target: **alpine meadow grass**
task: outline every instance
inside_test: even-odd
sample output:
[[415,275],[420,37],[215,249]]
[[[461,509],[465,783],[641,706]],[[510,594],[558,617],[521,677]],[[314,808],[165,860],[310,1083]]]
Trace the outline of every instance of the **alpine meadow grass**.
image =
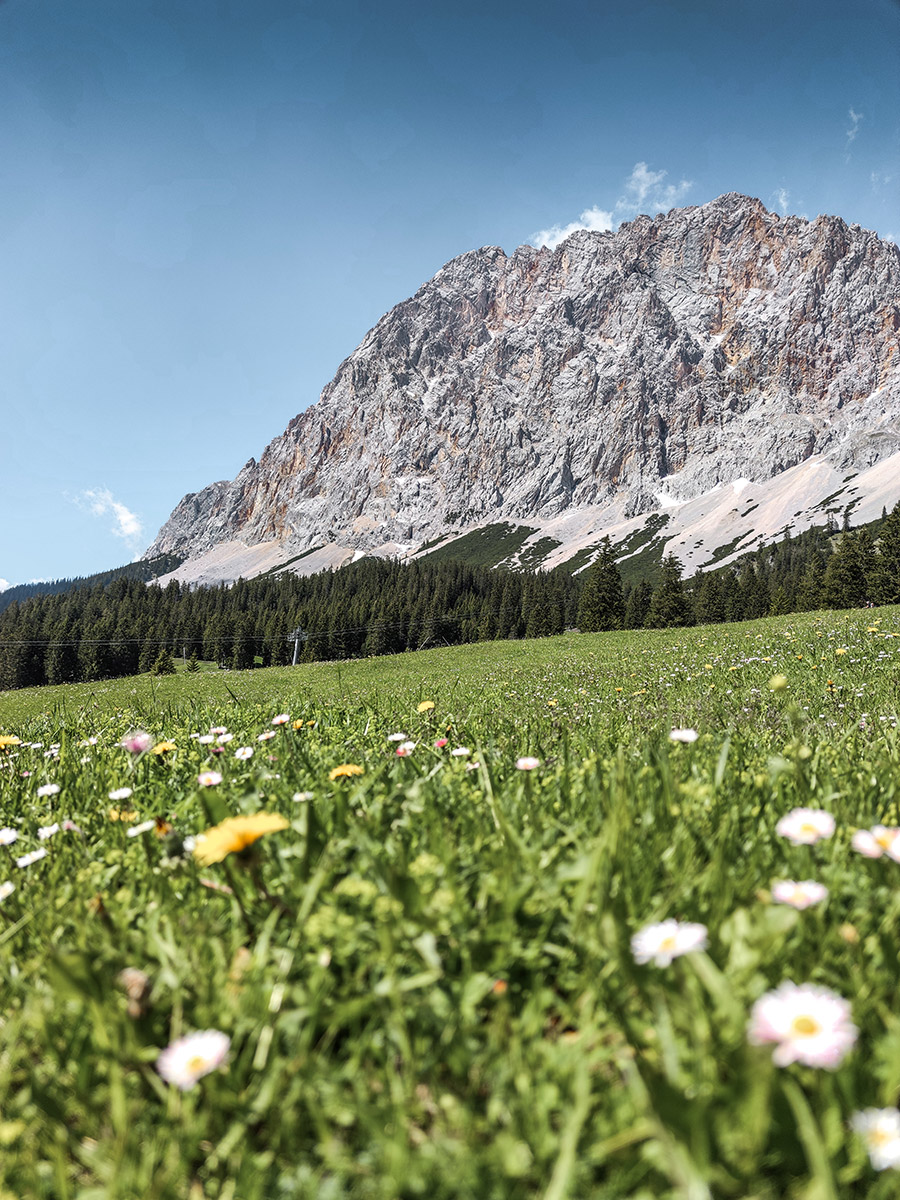
[[900,1195],[900,1014],[896,1001],[900,955],[900,608],[786,617],[739,625],[489,643],[378,659],[243,672],[184,673],[0,694],[0,1200],[342,1200],[456,1200],[784,1200],[886,1199]]

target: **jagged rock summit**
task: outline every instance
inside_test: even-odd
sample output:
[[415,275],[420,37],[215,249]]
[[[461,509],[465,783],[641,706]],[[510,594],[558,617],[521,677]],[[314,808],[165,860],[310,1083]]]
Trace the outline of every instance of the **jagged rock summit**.
[[[487,247],[458,256],[376,324],[312,404],[230,482],[219,482],[182,499],[146,554],[184,554],[180,579],[236,578],[294,559],[293,570],[316,569],[362,553],[412,554],[425,544],[497,522],[520,528],[551,565],[591,546],[606,532],[622,542],[653,517],[664,517],[672,548],[691,566],[823,518],[826,505],[860,513],[900,498],[900,253],[897,246],[836,217],[779,217],[754,199],[732,193],[700,206],[640,217],[611,233],[577,231],[555,249]],[[741,512],[750,500],[764,513],[755,519]]]

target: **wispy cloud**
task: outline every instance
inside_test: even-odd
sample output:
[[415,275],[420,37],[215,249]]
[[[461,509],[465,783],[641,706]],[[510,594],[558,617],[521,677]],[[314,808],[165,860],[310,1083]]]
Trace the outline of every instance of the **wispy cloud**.
[[0,578],[0,593],[4,592],[7,589],[12,586],[6,579]]
[[788,189],[782,186],[773,193],[773,198],[772,202],[777,212],[783,216],[789,213],[790,209],[790,193]]
[[96,517],[112,517],[111,533],[124,540],[132,549],[136,549],[143,535],[143,526],[140,518],[123,504],[116,500],[108,488],[85,489],[75,498],[75,502],[86,508]]
[[850,122],[850,126],[846,131],[846,145],[849,147],[856,137],[859,130],[860,124],[864,118],[864,114],[855,112],[854,108],[850,107],[848,114]]
[[565,225],[556,224],[533,234],[529,240],[532,245],[553,249],[574,232],[581,230],[608,232],[616,228],[618,224],[643,212],[654,213],[667,210],[680,204],[693,186],[692,181],[683,179],[676,183],[665,183],[668,173],[664,171],[651,171],[645,162],[637,162],[624,184],[622,193],[610,211],[596,206],[584,210],[578,219]]

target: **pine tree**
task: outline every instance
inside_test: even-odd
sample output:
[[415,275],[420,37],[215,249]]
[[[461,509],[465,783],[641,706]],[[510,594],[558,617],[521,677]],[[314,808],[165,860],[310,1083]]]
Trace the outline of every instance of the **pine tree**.
[[616,564],[615,554],[607,537],[601,543],[600,554],[587,572],[579,603],[577,617],[579,631],[584,633],[620,629],[625,624],[625,607],[621,576]]
[[168,675],[175,674],[175,668],[174,661],[170,652],[166,649],[162,649],[153,663],[151,667],[151,673],[155,675]]
[[195,673],[200,671],[200,666],[196,650],[194,650],[191,655],[187,663],[186,670],[191,673]]

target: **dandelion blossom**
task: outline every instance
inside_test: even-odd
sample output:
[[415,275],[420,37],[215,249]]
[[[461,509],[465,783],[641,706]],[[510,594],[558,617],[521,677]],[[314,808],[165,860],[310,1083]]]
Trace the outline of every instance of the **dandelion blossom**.
[[133,821],[138,815],[136,811],[129,809],[121,809],[113,807],[108,810],[108,818],[112,821]]
[[2,734],[0,737],[0,749],[5,749],[12,746],[22,745],[21,739],[14,735]]
[[852,1128],[862,1139],[868,1152],[872,1166],[877,1170],[900,1167],[900,1111],[896,1108],[870,1108],[854,1114],[850,1122]]
[[173,750],[177,749],[176,744],[171,741],[165,740],[158,743],[151,748],[151,753],[155,755],[160,756]]
[[757,1000],[752,1009],[748,1036],[751,1043],[757,1045],[774,1043],[773,1063],[778,1066],[786,1066],[794,1062],[830,1069],[837,1067],[855,1043],[857,1031],[851,1020],[850,1004],[844,999],[827,988],[809,984],[799,985],[787,981]]
[[230,1039],[225,1033],[212,1029],[190,1034],[178,1039],[161,1052],[156,1063],[156,1069],[163,1079],[184,1091],[191,1090],[200,1078],[217,1069],[224,1061],[230,1047]]
[[243,851],[267,833],[278,831],[289,827],[289,822],[281,815],[261,812],[253,815],[229,818],[199,835],[194,850],[194,856],[201,865],[208,865],[223,860],[228,854]]
[[772,897],[775,902],[788,905],[798,910],[803,910],[825,899],[828,894],[828,889],[823,884],[810,880],[799,882],[791,880],[782,880],[774,883],[772,887]]
[[364,768],[356,764],[346,763],[334,767],[329,773],[329,780],[334,781],[339,778],[346,777],[361,776],[364,772]]
[[706,926],[696,923],[680,922],[672,918],[661,923],[647,926],[635,934],[631,940],[631,949],[636,962],[643,964],[653,961],[655,965],[662,967],[670,965],[673,959],[687,953],[706,949],[708,932]]
[[780,819],[775,828],[777,834],[789,840],[795,845],[813,844],[823,839],[831,837],[835,828],[835,821],[831,814],[823,810],[804,808],[796,808]]
[[428,700],[422,700],[417,706],[417,712],[422,713],[435,709],[435,702]]

